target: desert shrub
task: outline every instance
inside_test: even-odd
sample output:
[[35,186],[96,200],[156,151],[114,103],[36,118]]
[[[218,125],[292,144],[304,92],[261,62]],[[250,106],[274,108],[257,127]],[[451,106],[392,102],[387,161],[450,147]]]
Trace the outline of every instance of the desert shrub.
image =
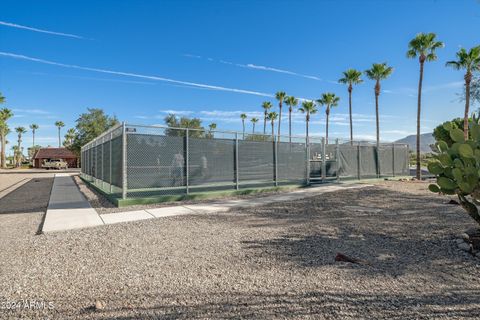
[[476,222],[480,224],[480,217],[478,209],[476,205],[480,204],[480,125],[477,119],[473,118],[469,127],[469,139],[465,140],[463,130],[462,130],[448,122],[443,125],[443,129],[447,131],[452,142],[451,146],[443,140],[437,140],[436,145],[439,152],[435,157],[435,159],[428,164],[428,170],[437,177],[436,184],[429,185],[429,190],[436,193],[451,195],[457,195],[460,203],[467,212]]

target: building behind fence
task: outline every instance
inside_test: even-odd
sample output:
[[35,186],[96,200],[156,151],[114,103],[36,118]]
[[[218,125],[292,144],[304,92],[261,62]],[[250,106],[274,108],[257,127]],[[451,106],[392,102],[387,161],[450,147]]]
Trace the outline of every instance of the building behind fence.
[[374,144],[366,142],[353,142],[336,139],[329,141],[316,137],[294,137],[232,132],[136,125],[123,123],[110,129],[81,149],[81,169],[82,177],[107,193],[117,197],[127,198],[187,194],[195,192],[201,192],[295,184],[308,184],[343,179],[357,179],[396,176],[404,176],[409,174],[408,161],[409,153],[408,146],[404,144],[382,144],[377,148]]

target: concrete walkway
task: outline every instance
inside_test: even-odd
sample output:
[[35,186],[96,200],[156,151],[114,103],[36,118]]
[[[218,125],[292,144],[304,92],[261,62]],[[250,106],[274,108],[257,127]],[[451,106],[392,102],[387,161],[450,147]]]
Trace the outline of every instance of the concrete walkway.
[[103,225],[104,223],[96,211],[92,208],[90,204],[77,187],[70,174],[56,174],[53,185],[42,231],[47,232],[66,230],[70,229],[83,228]]
[[91,227],[107,224],[111,224],[174,216],[196,214],[200,214],[225,212],[231,209],[236,209],[248,207],[258,206],[285,201],[289,201],[306,198],[314,195],[343,190],[367,187],[372,185],[362,184],[354,185],[350,184],[346,185],[339,184],[331,185],[324,185],[316,187],[312,187],[286,193],[278,194],[257,198],[226,200],[221,200],[210,203],[205,203],[189,205],[181,205],[132,211],[113,213],[100,215],[91,207],[89,203],[81,193],[72,178],[68,175],[57,174],[54,183],[43,229],[42,232],[48,232]]

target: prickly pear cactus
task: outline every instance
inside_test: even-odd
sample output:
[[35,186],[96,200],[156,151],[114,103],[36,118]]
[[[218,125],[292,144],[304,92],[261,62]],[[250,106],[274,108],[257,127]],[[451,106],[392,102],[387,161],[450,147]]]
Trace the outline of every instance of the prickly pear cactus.
[[435,175],[437,179],[436,184],[429,185],[429,190],[435,193],[451,195],[457,195],[462,206],[475,221],[480,224],[480,217],[476,204],[480,205],[480,126],[477,119],[474,118],[469,127],[469,140],[464,140],[464,132],[460,129],[456,128],[449,123],[444,124],[444,129],[448,131],[452,140],[454,143],[449,147],[445,141],[437,141],[436,146],[439,152],[435,157],[428,165],[429,172]]

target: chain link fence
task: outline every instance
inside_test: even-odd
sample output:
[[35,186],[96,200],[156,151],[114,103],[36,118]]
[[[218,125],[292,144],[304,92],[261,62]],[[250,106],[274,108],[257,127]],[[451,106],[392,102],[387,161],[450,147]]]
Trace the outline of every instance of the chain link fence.
[[308,184],[343,179],[357,179],[408,175],[408,146],[403,144],[382,144],[378,147],[368,142],[352,142],[348,140],[334,139],[327,140],[321,137],[278,136],[253,133],[244,133],[138,125],[133,125],[124,123],[110,129],[83,147],[81,153],[81,173],[83,178],[107,194],[124,198],[176,195],[203,192],[295,184]]

